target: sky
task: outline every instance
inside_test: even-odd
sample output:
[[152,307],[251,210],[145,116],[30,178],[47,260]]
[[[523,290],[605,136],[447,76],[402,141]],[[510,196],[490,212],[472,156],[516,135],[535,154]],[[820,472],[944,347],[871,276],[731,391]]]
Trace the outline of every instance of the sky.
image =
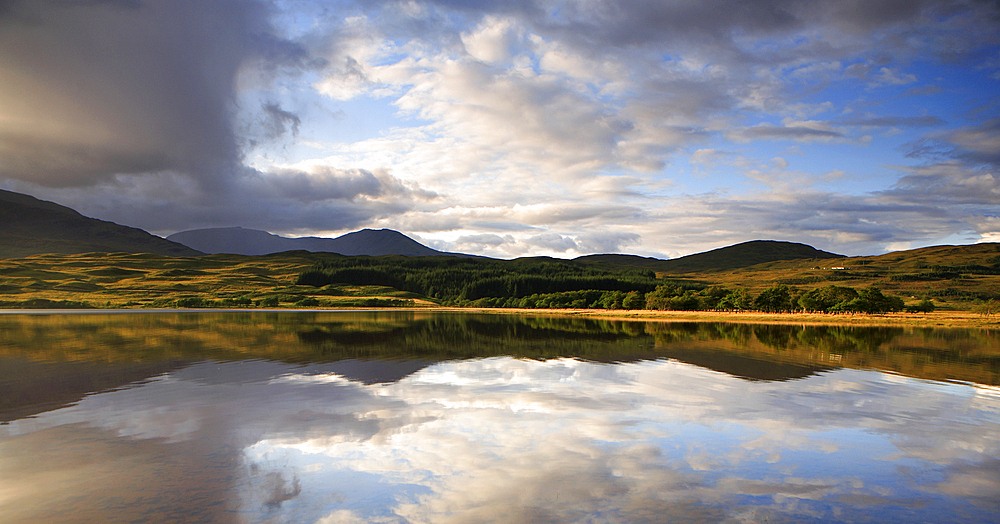
[[0,0],[0,188],[51,200],[96,218],[145,229],[160,236],[196,228],[241,226],[289,236],[334,236],[363,228],[395,229],[434,248],[505,258],[540,255],[569,258],[592,253],[629,253],[666,259],[756,239],[791,240],[844,255],[868,255],[932,245],[1000,242],[1000,2],[967,0],[760,0],[511,0],[344,1],[328,0]]

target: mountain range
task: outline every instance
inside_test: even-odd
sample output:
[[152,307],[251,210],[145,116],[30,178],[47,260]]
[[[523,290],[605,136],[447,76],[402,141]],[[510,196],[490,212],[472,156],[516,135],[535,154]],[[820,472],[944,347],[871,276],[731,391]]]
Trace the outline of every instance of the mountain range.
[[237,227],[192,230],[171,234],[167,239],[209,254],[221,254],[262,255],[281,252],[299,250],[314,252],[329,252],[349,256],[366,255],[370,256],[393,255],[416,256],[472,256],[462,254],[442,252],[423,245],[397,231],[386,229],[377,230],[365,229],[334,238],[310,237],[288,238],[262,231]]
[[[369,255],[446,256],[482,258],[474,255],[444,252],[427,247],[399,232],[387,229],[365,229],[334,238],[309,237],[289,238],[263,231],[238,227],[190,230],[173,234],[164,239],[139,229],[87,217],[70,208],[23,194],[0,190],[0,258],[16,258],[45,253],[131,252],[183,257],[222,253],[248,255],[259,255],[298,250],[336,253],[347,256]],[[836,254],[818,250],[805,244],[768,240],[757,240],[669,260],[618,254],[587,255],[574,260],[588,264],[607,264],[673,272],[743,268],[762,263],[785,260],[844,258]]]

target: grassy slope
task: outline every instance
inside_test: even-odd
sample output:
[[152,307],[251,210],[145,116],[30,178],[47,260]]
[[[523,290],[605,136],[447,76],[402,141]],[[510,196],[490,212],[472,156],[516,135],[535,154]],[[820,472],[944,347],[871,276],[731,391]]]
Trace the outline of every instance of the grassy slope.
[[[680,274],[664,273],[672,278],[732,287],[745,287],[754,293],[776,284],[784,284],[806,290],[833,284],[834,285],[861,288],[874,285],[887,292],[909,299],[929,295],[939,302],[951,302],[977,294],[1000,294],[1000,275],[979,274],[959,270],[950,275],[935,274],[935,267],[946,266],[951,268],[971,265],[988,266],[1000,263],[1000,245],[994,242],[964,246],[937,246],[868,257],[848,257],[817,260],[810,259],[777,261],[740,269],[705,271]],[[829,269],[840,266],[847,269]]]
[[804,244],[766,240],[756,240],[668,260],[621,254],[603,254],[578,257],[575,261],[591,265],[607,265],[624,268],[637,268],[672,273],[694,273],[724,269],[742,268],[775,261],[803,259],[816,260],[832,258],[844,258],[840,255],[825,252]]
[[[29,300],[75,301],[101,307],[161,307],[178,298],[195,297],[214,299],[245,297],[255,300],[277,296],[283,305],[290,305],[307,296],[316,298],[322,307],[356,306],[360,297],[400,298],[414,300],[414,305],[434,305],[420,297],[384,287],[328,286],[321,288],[293,285],[299,273],[327,255],[299,251],[262,256],[216,255],[204,257],[176,258],[157,255],[116,253],[110,254],[39,255],[18,259],[0,260],[0,304],[10,308]],[[743,287],[754,293],[776,284],[786,284],[805,290],[832,284],[860,288],[875,285],[910,302],[926,294],[933,296],[939,308],[966,311],[972,303],[967,299],[976,294],[1000,294],[1000,275],[940,271],[940,266],[989,266],[1000,262],[1000,244],[977,244],[968,246],[939,246],[872,257],[785,260],[736,269],[676,273],[659,272],[670,280],[734,288]],[[847,270],[822,269],[847,266]]]
[[213,300],[244,297],[254,300],[277,296],[284,306],[308,296],[318,297],[327,306],[350,305],[360,297],[414,298],[390,288],[375,287],[328,286],[322,289],[293,285],[299,273],[312,265],[318,256],[303,252],[287,252],[279,254],[259,256],[225,255],[179,258],[148,254],[100,253],[69,255],[38,255],[21,259],[0,260],[0,304],[10,308],[31,300],[84,302],[93,307],[163,307],[180,298],[199,297]]
[[0,222],[3,226],[0,232],[0,258],[24,257],[42,253],[74,253],[119,251],[146,252],[174,256],[196,256],[202,253],[184,246],[150,234],[143,230],[83,216],[72,209],[26,195],[0,190]]
[[675,259],[658,262],[656,270],[668,272],[697,272],[748,267],[770,262],[800,259],[817,260],[821,259],[842,258],[841,255],[825,252],[804,244],[769,240],[755,240]]

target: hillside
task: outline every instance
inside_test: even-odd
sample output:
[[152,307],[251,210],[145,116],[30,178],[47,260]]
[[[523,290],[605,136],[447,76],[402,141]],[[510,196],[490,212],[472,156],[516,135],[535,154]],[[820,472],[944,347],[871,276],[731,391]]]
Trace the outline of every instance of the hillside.
[[844,256],[819,250],[805,244],[782,241],[766,240],[755,240],[673,259],[665,260],[655,258],[624,254],[597,254],[578,257],[573,261],[595,265],[604,265],[652,270],[664,273],[687,273],[703,271],[732,270],[778,261],[807,259],[811,260],[840,258]]
[[936,246],[895,252],[874,256],[830,258],[819,261],[813,259],[781,260],[740,268],[671,274],[671,278],[692,283],[716,285],[726,287],[743,287],[756,292],[779,283],[805,290],[831,285],[859,288],[875,286],[888,293],[908,298],[928,296],[938,303],[944,302],[1000,299],[1000,243],[981,243],[972,245]]
[[397,231],[386,229],[377,230],[365,229],[333,238],[312,237],[290,238],[272,234],[264,231],[234,227],[229,228],[211,228],[179,232],[167,237],[171,241],[177,242],[206,253],[219,254],[262,255],[295,250],[336,253],[347,256],[370,256],[393,255],[416,256],[469,256],[438,251],[423,245]]
[[654,266],[657,271],[684,273],[689,272],[738,269],[776,261],[807,259],[826,259],[843,258],[843,256],[819,250],[805,244],[770,240],[756,240],[660,262]]
[[[831,285],[861,290],[872,285],[913,305],[928,296],[941,311],[968,311],[980,300],[1000,299],[1000,243],[959,246],[939,246],[870,257],[829,259],[821,264],[811,259],[776,261],[738,269],[652,275],[651,270],[572,261],[535,258],[508,261],[451,257],[345,257],[333,254],[299,251],[259,256],[225,255],[179,258],[148,254],[41,255],[0,261],[0,308],[116,307],[121,308],[178,307],[322,307],[340,308],[407,305],[426,306],[448,302],[458,305],[495,306],[508,303],[507,295],[520,296],[518,306],[602,308],[625,306],[629,289],[642,294],[662,283],[672,288],[671,294],[692,294],[699,300],[741,289],[755,296],[776,285],[787,285],[793,297]],[[323,275],[338,276],[328,283],[307,281],[318,268]],[[522,295],[540,293],[535,299]]]
[[83,216],[73,209],[27,195],[0,189],[0,258],[16,258],[46,253],[72,254],[98,252],[150,253],[169,256],[198,256],[204,253],[148,233],[143,230]]

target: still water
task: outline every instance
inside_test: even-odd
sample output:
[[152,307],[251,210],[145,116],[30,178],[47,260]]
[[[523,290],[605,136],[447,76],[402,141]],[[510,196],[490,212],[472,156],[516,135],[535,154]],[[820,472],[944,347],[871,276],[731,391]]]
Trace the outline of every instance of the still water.
[[643,323],[535,316],[454,315],[415,312],[355,313],[237,313],[0,315],[0,523],[38,522],[429,523],[506,522],[1000,522],[1000,333],[995,331],[686,323]]

